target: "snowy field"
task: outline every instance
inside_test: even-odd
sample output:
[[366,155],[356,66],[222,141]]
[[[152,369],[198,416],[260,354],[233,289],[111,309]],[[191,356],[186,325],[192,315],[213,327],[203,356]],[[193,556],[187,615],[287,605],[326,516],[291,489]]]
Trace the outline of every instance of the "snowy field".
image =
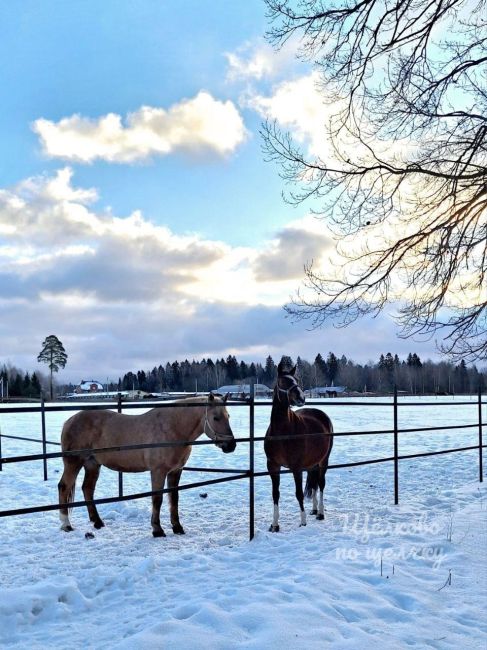
[[[485,648],[487,644],[486,491],[479,481],[477,451],[400,461],[400,506],[394,506],[393,463],[330,470],[327,475],[325,522],[309,517],[307,526],[301,529],[292,476],[281,477],[281,533],[267,533],[272,513],[270,478],[256,478],[256,537],[248,542],[248,481],[244,480],[181,492],[180,513],[186,536],[174,536],[170,530],[167,502],[163,506],[161,521],[168,538],[152,538],[149,499],[99,506],[106,527],[87,540],[85,533],[92,530],[85,508],[73,510],[74,533],[61,533],[56,511],[0,519],[0,647],[21,649],[72,648],[172,649],[277,649],[438,648]],[[55,503],[62,462],[58,459],[48,461],[49,481],[43,482],[42,462],[5,464],[0,475],[0,510]],[[433,406],[399,406],[399,427],[406,428],[477,423],[477,402],[459,405],[466,398],[417,398],[416,402],[435,402]],[[373,398],[355,406],[322,401],[338,432],[393,428],[392,406],[372,406]],[[336,437],[331,459],[336,464],[392,455],[392,435]],[[400,454],[478,444],[478,430],[472,429],[400,434]],[[234,454],[225,455],[213,445],[196,447],[189,462],[190,466],[248,468],[248,444],[241,443]],[[41,438],[39,414],[3,414],[0,406],[1,434]],[[42,452],[39,444],[2,438],[2,457]],[[235,437],[248,437],[248,408],[239,406],[229,407]],[[118,474],[102,468],[96,497],[115,496],[118,492]],[[147,474],[124,475],[124,493],[150,491],[150,479]],[[58,442],[63,421],[72,413],[48,413],[47,437]],[[256,436],[264,434],[270,417],[270,406],[256,406]],[[215,478],[215,474],[183,473],[182,483]],[[256,471],[266,469],[262,443],[256,443]]]

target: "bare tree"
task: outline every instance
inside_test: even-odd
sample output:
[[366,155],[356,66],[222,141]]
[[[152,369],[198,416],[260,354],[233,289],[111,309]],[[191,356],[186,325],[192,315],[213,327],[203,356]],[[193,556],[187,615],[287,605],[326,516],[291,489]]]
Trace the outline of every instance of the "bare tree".
[[343,326],[366,314],[376,315],[389,303],[400,299],[399,319],[402,337],[420,334],[431,336],[441,330],[443,352],[471,362],[487,355],[486,273],[487,211],[487,9],[485,0],[266,0],[270,24],[269,39],[278,48],[293,36],[300,39],[299,56],[313,62],[320,73],[319,89],[324,101],[337,108],[323,132],[333,143],[333,155],[326,158],[309,154],[273,121],[262,126],[266,156],[280,164],[282,177],[296,187],[285,196],[292,204],[314,199],[312,208],[324,217],[337,236],[337,250],[344,262],[329,275],[311,262],[306,263],[304,288],[286,309],[296,319],[309,319],[314,328],[330,320]]

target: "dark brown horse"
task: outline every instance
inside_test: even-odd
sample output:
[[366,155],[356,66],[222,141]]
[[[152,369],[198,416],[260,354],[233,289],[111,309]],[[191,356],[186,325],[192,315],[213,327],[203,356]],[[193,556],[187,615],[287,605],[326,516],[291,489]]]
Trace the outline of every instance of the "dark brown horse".
[[[126,415],[107,410],[89,410],[79,412],[65,422],[61,437],[62,451],[89,450],[63,458],[64,471],[58,486],[59,492],[59,503],[68,505],[74,498],[75,482],[80,469],[84,467],[85,473],[82,487],[85,500],[92,501],[101,466],[124,472],[151,471],[152,491],[163,490],[167,476],[168,488],[174,488],[178,486],[183,467],[191,454],[192,446],[181,446],[98,452],[99,448],[171,442],[195,441],[203,432],[226,453],[235,451],[236,444],[229,422],[229,416],[225,406],[227,397],[221,398],[210,394],[209,397],[190,398],[174,401],[177,406],[152,409],[142,415]],[[160,524],[160,511],[162,503],[162,492],[152,496],[152,513],[151,522],[154,537],[166,536]],[[171,526],[175,534],[185,534],[179,520],[178,505],[178,490],[169,492]],[[90,519],[96,529],[105,526],[92,502],[87,507]],[[61,528],[66,531],[73,530],[69,519],[68,508],[64,507],[60,511]]]
[[[306,514],[304,508],[304,497],[302,484],[303,470],[307,470],[308,474],[306,487],[308,496],[313,497],[313,509],[311,514],[315,514],[319,520],[324,520],[324,510],[323,495],[325,484],[325,475],[333,442],[333,427],[330,419],[323,411],[313,408],[304,408],[292,411],[290,406],[304,406],[305,397],[295,378],[296,366],[290,370],[286,370],[281,362],[278,367],[278,376],[273,396],[271,419],[264,441],[264,447],[267,458],[267,467],[271,477],[274,507],[273,521],[270,527],[271,532],[279,532],[279,499],[280,471],[282,466],[290,469],[295,477],[296,497],[299,503],[301,514],[301,526],[306,525]],[[278,436],[296,436],[290,439],[278,440]],[[319,503],[315,495],[319,486]]]

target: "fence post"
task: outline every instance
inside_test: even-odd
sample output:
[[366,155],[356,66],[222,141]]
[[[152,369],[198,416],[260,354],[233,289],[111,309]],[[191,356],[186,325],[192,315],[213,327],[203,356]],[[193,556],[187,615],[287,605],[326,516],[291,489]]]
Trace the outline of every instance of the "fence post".
[[483,483],[483,450],[482,427],[483,426],[482,419],[482,397],[481,384],[479,380],[478,395],[478,410],[479,428],[478,432],[479,446],[479,481]]
[[398,401],[397,386],[395,383],[394,388],[394,397],[393,401],[394,417],[394,502],[396,506],[399,502],[399,486],[398,463]]
[[45,456],[47,452],[46,435],[45,412],[45,404],[44,397],[45,396],[41,395],[41,416],[42,438],[42,448],[44,457],[43,460],[43,469],[44,481],[48,481],[47,470],[47,460]]
[[254,537],[255,509],[254,473],[254,461],[255,457],[254,450],[254,410],[255,388],[254,382],[251,380],[250,387],[249,421],[249,502],[249,538],[251,541]]
[[[118,485],[119,497],[123,497],[123,474],[120,470],[118,473]],[[121,393],[118,393],[117,407],[117,411],[118,413],[122,413],[122,398]]]

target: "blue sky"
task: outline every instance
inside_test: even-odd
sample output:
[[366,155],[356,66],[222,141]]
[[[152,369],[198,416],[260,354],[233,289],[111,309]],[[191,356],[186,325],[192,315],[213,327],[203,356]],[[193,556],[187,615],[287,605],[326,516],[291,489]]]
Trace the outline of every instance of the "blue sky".
[[[2,107],[1,138],[5,145],[0,159],[2,184],[8,186],[27,176],[57,169],[62,162],[41,155],[38,139],[29,126],[41,117],[54,121],[76,114],[94,118],[111,112],[124,116],[142,106],[168,107],[205,89],[218,99],[237,101],[244,88],[243,83],[226,81],[228,67],[225,53],[234,51],[247,42],[258,42],[265,30],[264,6],[260,0],[241,3],[217,2],[193,2],[169,3],[158,0],[151,2],[60,2],[3,4],[1,10],[2,40],[0,44],[2,59]],[[193,160],[176,155],[169,158],[157,157],[131,165],[99,163],[75,166],[78,185],[96,186],[100,192],[102,205],[111,205],[116,214],[126,214],[140,208],[148,218],[167,223],[174,221],[180,229],[197,231],[209,236],[219,233],[231,243],[254,242],[256,233],[269,235],[274,224],[285,224],[292,211],[280,201],[281,182],[274,168],[263,161],[257,132],[261,119],[254,111],[242,110],[250,139],[228,159],[221,160],[208,154],[204,160]],[[255,206],[248,202],[253,195],[259,199]]]
[[306,261],[323,262],[333,243],[325,225],[309,216],[310,205],[292,208],[280,198],[284,187],[275,166],[263,160],[258,129],[265,116],[275,120],[311,150],[321,145],[320,132],[327,115],[314,88],[312,71],[294,59],[291,47],[277,54],[262,40],[266,27],[264,4],[259,0],[205,2],[148,0],[19,2],[0,4],[0,140],[0,341],[0,360],[34,371],[41,342],[49,334],[56,334],[64,343],[70,360],[58,379],[76,381],[88,377],[117,378],[121,373],[178,359],[234,355],[263,362],[266,356],[299,355],[312,361],[317,352],[344,354],[358,361],[376,360],[382,352],[418,352],[421,357],[435,357],[434,342],[420,344],[396,339],[394,323],[386,316],[361,322],[348,329],[308,332],[303,324],[291,325],[281,308],[301,283]]

